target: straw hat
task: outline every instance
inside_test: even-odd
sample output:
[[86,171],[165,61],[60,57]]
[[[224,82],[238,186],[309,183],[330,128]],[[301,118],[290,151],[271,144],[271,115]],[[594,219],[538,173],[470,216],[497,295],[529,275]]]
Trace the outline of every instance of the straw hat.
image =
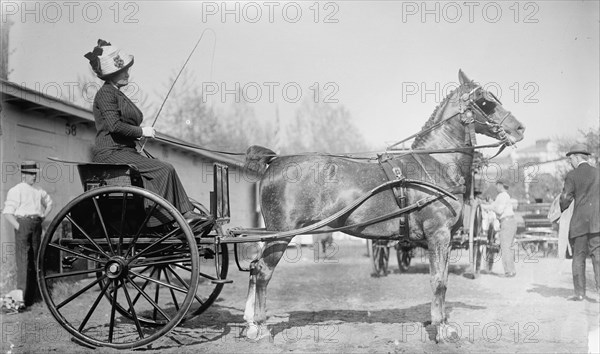
[[581,143],[576,143],[578,144],[573,145],[570,149],[566,154],[566,156],[570,156],[572,154],[578,154],[591,155],[591,154],[588,150],[586,145]]
[[25,160],[27,161],[22,161],[20,168],[21,172],[24,173],[39,173],[39,166],[35,161]]
[[108,76],[119,72],[133,65],[134,61],[134,56],[126,53],[118,48],[99,38],[98,44],[92,51],[83,56],[88,59],[93,70],[100,79],[104,79]]

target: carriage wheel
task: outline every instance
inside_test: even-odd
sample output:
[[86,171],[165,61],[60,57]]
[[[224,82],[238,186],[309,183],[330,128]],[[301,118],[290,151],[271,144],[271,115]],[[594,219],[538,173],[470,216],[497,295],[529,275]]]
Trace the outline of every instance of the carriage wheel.
[[374,277],[387,276],[388,272],[389,256],[389,248],[386,240],[371,240],[371,257],[373,268],[373,273],[370,275]]
[[493,225],[490,225],[490,229],[488,230],[486,250],[486,270],[491,272],[495,261],[496,255],[499,251],[499,247],[496,242],[496,233],[494,229],[493,230]]
[[475,273],[479,275],[481,268],[481,261],[485,253],[486,257],[489,253],[485,252],[486,248],[486,241],[485,233],[483,229],[483,211],[480,205],[477,205],[474,216],[473,228],[474,232],[474,236],[473,251],[475,266]]
[[397,253],[397,259],[400,272],[406,272],[410,268],[410,264],[413,257],[412,250],[407,248],[399,247],[397,250],[396,255]]
[[[124,349],[134,348],[146,345],[168,333],[184,318],[195,298],[199,275],[199,253],[192,231],[180,213],[164,199],[142,188],[110,186],[97,188],[84,193],[70,202],[55,217],[41,243],[38,259],[38,281],[43,298],[55,319],[70,333],[79,340],[93,346],[102,346]],[[57,250],[62,254],[63,269],[54,269],[52,252]],[[145,327],[145,319],[152,319],[155,326]]]

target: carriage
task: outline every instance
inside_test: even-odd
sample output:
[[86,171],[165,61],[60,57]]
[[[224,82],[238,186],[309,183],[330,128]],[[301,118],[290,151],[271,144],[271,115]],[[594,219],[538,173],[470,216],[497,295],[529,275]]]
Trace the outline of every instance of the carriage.
[[[429,250],[432,295],[431,322],[438,334],[455,332],[447,323],[445,299],[451,231],[458,222],[461,213],[469,215],[469,249],[481,248],[487,243],[478,241],[482,233],[476,232],[479,208],[474,200],[465,209],[465,183],[470,177],[474,152],[478,148],[511,145],[523,138],[524,127],[494,96],[459,71],[460,87],[453,91],[438,105],[423,129],[416,136],[412,152],[396,154],[391,150],[377,157],[378,163],[368,163],[347,155],[307,154],[280,156],[265,148],[251,147],[246,153],[246,161],[261,173],[260,202],[266,229],[230,229],[225,233],[222,226],[230,220],[228,167],[218,164],[214,165],[210,210],[193,200],[194,207],[206,217],[190,225],[176,208],[160,196],[142,188],[142,180],[138,171],[130,165],[82,163],[78,165],[84,192],[66,205],[52,221],[40,245],[37,276],[42,296],[53,317],[80,343],[93,347],[104,346],[121,349],[144,347],[170,332],[178,324],[202,313],[215,301],[224,285],[228,283],[229,246],[240,270],[250,270],[248,295],[244,316],[247,326],[246,337],[256,339],[271,335],[266,325],[266,289],[275,268],[294,235],[338,231],[369,239],[387,238],[402,240],[402,234],[426,240]],[[241,268],[237,250],[238,244],[263,241],[264,245],[248,269]],[[485,134],[500,141],[496,144],[476,145],[475,133]],[[290,165],[299,173],[291,184],[289,172]],[[430,155],[441,152],[449,152],[436,159]],[[431,168],[439,169],[440,175],[432,175]],[[456,166],[452,174],[445,167]],[[87,301],[90,307],[77,306]],[[402,221],[410,218],[410,225]]]

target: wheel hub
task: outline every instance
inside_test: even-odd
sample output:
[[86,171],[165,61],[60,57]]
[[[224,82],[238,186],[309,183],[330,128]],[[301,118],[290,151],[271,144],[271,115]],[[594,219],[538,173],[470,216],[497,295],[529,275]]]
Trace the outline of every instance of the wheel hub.
[[111,279],[124,278],[128,271],[127,263],[125,261],[122,257],[114,257],[107,262],[105,268],[105,273],[107,277]]

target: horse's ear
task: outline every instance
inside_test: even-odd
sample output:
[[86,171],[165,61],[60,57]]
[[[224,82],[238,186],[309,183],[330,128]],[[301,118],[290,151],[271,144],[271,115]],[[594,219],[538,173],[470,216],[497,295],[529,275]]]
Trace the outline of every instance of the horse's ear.
[[468,83],[471,83],[471,81],[465,74],[462,70],[463,69],[459,69],[459,75],[458,73],[459,79],[459,81],[461,85]]

